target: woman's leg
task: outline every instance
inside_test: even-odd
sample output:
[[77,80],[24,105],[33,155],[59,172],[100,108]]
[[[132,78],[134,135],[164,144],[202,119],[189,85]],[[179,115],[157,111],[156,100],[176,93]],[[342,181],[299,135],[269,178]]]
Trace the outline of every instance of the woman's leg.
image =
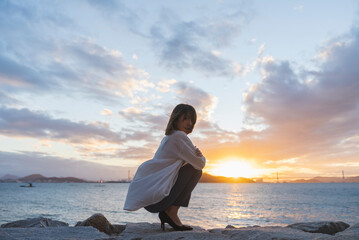
[[194,170],[191,181],[189,181],[187,185],[185,187],[182,192],[175,201],[172,205],[177,206],[188,207],[191,195],[192,192],[200,179],[202,175],[202,171],[201,170],[197,170],[195,169],[191,166]]
[[180,226],[183,225],[181,221],[178,216],[178,211],[180,207],[181,206],[177,206],[171,205],[170,207],[165,210],[166,214],[174,221],[174,223]]
[[[191,193],[201,177],[202,171],[194,169],[189,163],[180,169],[178,177],[176,182],[171,190],[169,195],[159,202],[145,207],[146,210],[153,213],[157,212],[164,211],[168,214],[175,223],[181,223],[177,215],[179,207],[182,206],[187,207],[190,199]],[[177,217],[178,221],[175,221]]]
[[178,225],[183,225],[181,221],[178,216],[178,211],[180,207],[180,206],[187,207],[188,207],[191,195],[191,194],[193,190],[197,184],[202,174],[202,171],[196,170],[191,181],[186,186],[182,193],[170,207],[165,210],[166,214]]

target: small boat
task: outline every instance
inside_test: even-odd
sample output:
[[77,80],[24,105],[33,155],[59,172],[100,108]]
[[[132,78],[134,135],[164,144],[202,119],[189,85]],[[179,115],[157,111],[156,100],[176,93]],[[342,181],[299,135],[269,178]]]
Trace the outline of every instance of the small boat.
[[24,185],[19,186],[21,187],[35,187],[31,184],[33,183],[29,183],[29,185],[28,186]]

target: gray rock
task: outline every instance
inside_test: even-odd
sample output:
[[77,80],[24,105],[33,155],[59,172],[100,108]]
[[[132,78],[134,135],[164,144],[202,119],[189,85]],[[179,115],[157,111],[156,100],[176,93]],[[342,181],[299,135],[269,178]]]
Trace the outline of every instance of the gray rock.
[[301,230],[284,227],[253,227],[231,228],[221,228],[206,230],[200,227],[192,226],[194,229],[191,231],[178,232],[174,230],[166,224],[166,229],[163,233],[159,223],[128,223],[125,230],[119,235],[118,239],[140,239],[144,240],[149,239],[185,239],[211,239],[215,240],[220,239],[229,239],[252,240],[316,240],[322,237],[329,236],[324,234],[312,233],[305,232]]
[[91,226],[97,229],[101,232],[103,232],[109,235],[117,235],[121,233],[126,227],[126,225],[113,225],[107,220],[103,214],[98,213],[93,215],[87,219],[81,222],[78,222],[75,226],[75,227],[82,226]]
[[236,228],[232,225],[227,225],[225,228],[227,229],[228,228]]
[[304,231],[292,228],[284,227],[241,227],[243,228],[228,229],[218,228],[209,230],[209,232],[218,234],[222,234],[222,236],[230,239],[251,240],[315,240],[325,236],[324,234],[304,232]]
[[[191,226],[195,229],[191,231],[184,231],[182,232],[174,231],[167,223],[165,231],[161,230],[160,223],[129,223],[126,225],[113,225],[101,214],[95,214],[84,221],[77,224],[77,227],[33,227],[26,228],[14,227],[11,228],[7,227],[0,228],[0,240],[5,239],[12,239],[16,240],[25,239],[33,240],[58,239],[70,240],[83,239],[120,240],[124,239],[139,240],[163,239],[164,240],[200,239],[219,240],[225,239],[252,240],[359,240],[359,223],[347,229],[332,236],[327,234],[305,232],[301,229],[290,227],[274,227],[276,226],[266,227],[254,226],[237,228],[230,225],[225,228],[218,228],[206,230],[197,226]],[[110,236],[106,235],[105,230],[107,234],[113,234]],[[86,227],[79,225],[88,225]]]
[[20,220],[1,225],[2,228],[37,228],[56,227],[64,227],[69,226],[69,224],[64,222],[53,220],[52,220],[48,218],[38,217],[40,218],[31,218],[24,220]]
[[216,240],[229,239],[228,237],[221,234],[213,234],[200,227],[196,226],[192,226],[194,229],[190,231],[174,231],[167,223],[164,233],[161,228],[160,223],[148,223],[144,222],[142,223],[128,223],[125,230],[119,235],[120,239],[130,239],[155,240],[160,239],[166,240],[166,239],[170,240],[181,239],[205,239]]
[[96,229],[91,227],[56,227],[54,228],[0,228],[0,240],[51,240],[86,240],[103,239],[107,239],[108,235],[100,232]]
[[302,230],[303,231],[313,233],[320,233],[333,235],[339,232],[341,232],[348,228],[350,225],[343,222],[331,222],[327,221],[325,222],[313,222],[297,223],[289,225],[288,226],[288,227]]
[[359,223],[348,228],[342,232],[335,234],[335,236],[332,236],[327,238],[319,239],[320,240],[359,240]]

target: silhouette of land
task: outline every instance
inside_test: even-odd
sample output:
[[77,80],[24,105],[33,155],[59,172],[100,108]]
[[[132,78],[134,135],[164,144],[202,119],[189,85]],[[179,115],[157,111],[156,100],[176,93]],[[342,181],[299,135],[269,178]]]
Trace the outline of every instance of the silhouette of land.
[[340,183],[344,182],[351,183],[358,183],[359,181],[359,176],[351,177],[346,177],[343,181],[343,178],[339,177],[324,177],[319,176],[309,179],[300,179],[289,181],[286,182],[291,183]]
[[[3,182],[18,182],[45,183],[54,183],[73,182],[79,183],[90,182],[85,180],[73,177],[44,177],[43,175],[37,174],[33,174],[22,178],[15,178],[14,176],[10,175],[6,175],[3,177],[2,177],[0,181]],[[11,178],[7,178],[10,176],[11,176]]]
[[240,177],[236,178],[231,177],[217,176],[211,175],[207,173],[203,173],[201,178],[200,178],[199,182],[206,183],[254,183],[254,180],[247,178]]
[[[95,181],[91,181],[74,177],[46,177],[40,174],[33,174],[22,178],[12,175],[7,174],[0,178],[0,182],[8,182],[31,183],[63,183],[67,182],[76,183],[94,183],[98,182],[103,183],[126,183],[131,182],[127,179],[112,181],[101,181],[103,180]],[[359,183],[359,176],[351,177],[346,177],[343,181],[343,178],[339,177],[324,177],[319,176],[309,179],[302,179],[279,181],[285,183],[340,183],[344,182],[349,183]],[[204,172],[199,182],[204,183],[257,183],[253,179],[241,177],[236,178],[232,177],[217,176],[209,174]]]

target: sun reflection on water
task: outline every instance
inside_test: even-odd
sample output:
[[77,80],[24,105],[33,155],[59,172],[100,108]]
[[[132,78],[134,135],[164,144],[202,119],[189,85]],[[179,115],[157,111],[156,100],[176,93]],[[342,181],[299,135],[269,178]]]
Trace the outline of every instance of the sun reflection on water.
[[244,214],[240,212],[234,212],[230,213],[227,217],[233,219],[237,219],[250,218],[254,216],[251,214]]

